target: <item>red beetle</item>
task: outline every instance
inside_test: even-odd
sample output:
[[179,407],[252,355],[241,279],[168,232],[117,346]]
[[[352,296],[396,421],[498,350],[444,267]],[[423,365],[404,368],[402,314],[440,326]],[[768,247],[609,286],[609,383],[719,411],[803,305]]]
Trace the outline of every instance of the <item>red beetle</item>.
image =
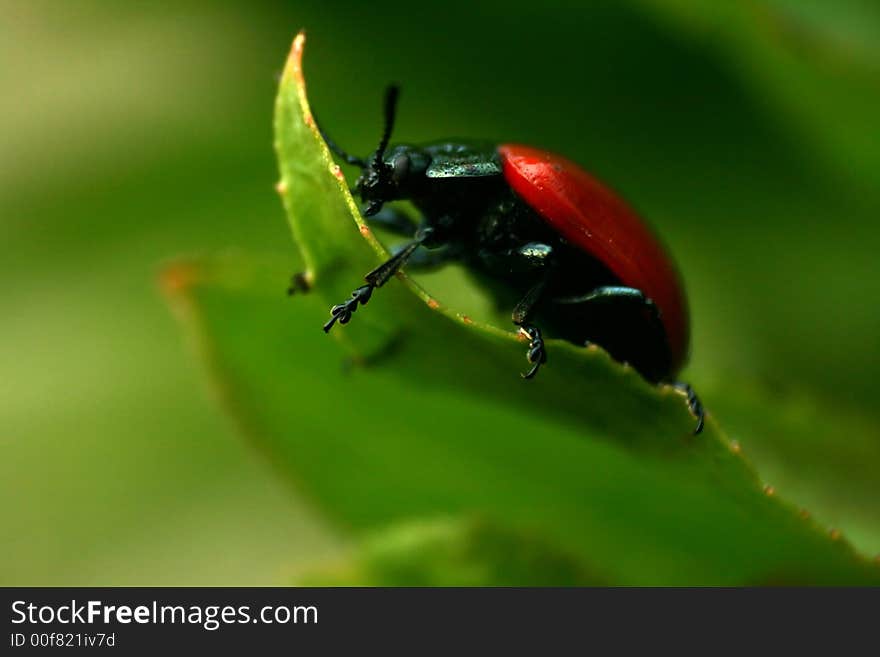
[[[371,223],[411,239],[387,261],[366,275],[366,285],[356,288],[348,300],[333,307],[324,331],[329,331],[336,322],[347,324],[358,307],[368,302],[374,290],[389,280],[405,263],[410,268],[435,267],[451,261],[461,262],[500,303],[513,308],[512,321],[529,340],[527,358],[531,366],[523,376],[530,380],[547,360],[542,331],[580,345],[596,342],[619,361],[629,363],[650,382],[670,382],[686,393],[690,409],[697,419],[695,433],[702,431],[704,410],[690,386],[673,380],[688,356],[689,328],[686,297],[674,264],[648,228],[622,199],[577,165],[557,155],[521,145],[453,142],[438,142],[421,146],[389,144],[399,90],[391,86],[386,94],[384,134],[376,151],[364,159],[347,154],[323,133],[329,147],[347,162],[363,169],[355,188],[365,205],[364,214]],[[408,199],[422,214],[418,223],[386,202]]]

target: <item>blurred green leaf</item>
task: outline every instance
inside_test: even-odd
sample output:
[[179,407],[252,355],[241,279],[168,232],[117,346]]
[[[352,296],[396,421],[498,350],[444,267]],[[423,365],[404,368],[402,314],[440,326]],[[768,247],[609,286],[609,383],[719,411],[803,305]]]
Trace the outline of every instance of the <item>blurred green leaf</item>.
[[[181,264],[168,270],[165,281],[198,334],[226,399],[255,441],[331,516],[349,528],[373,528],[420,518],[476,512],[514,532],[532,532],[556,550],[582,558],[608,582],[632,584],[716,584],[880,582],[880,570],[763,487],[732,442],[710,421],[703,436],[690,437],[691,420],[678,393],[646,384],[636,373],[611,361],[602,351],[552,342],[552,363],[535,382],[524,382],[515,375],[523,363],[523,349],[514,334],[467,320],[432,299],[405,276],[385,287],[335,342],[320,334],[329,303],[345,299],[360,276],[378,263],[385,252],[363,224],[340,174],[313,126],[302,82],[300,36],[283,75],[276,110],[276,137],[282,176],[279,185],[314,291],[286,304],[281,296],[288,271],[282,261],[228,257]],[[341,363],[345,351],[360,367],[343,370]],[[385,427],[362,440],[360,426]]]
[[880,5],[862,0],[823,2],[816,0],[782,0],[721,3],[704,0],[638,0],[645,5],[654,7],[658,16],[683,27],[698,39],[724,54],[763,97],[777,104],[787,115],[842,172],[856,174],[865,189],[875,193],[880,186],[880,135],[876,129],[880,95]]
[[523,586],[583,586],[608,584],[601,577],[591,572],[575,558],[549,545],[543,537],[532,533],[506,530],[494,523],[483,520],[444,519],[405,523],[368,537],[359,549],[347,559],[322,566],[297,579],[298,585],[311,586]]

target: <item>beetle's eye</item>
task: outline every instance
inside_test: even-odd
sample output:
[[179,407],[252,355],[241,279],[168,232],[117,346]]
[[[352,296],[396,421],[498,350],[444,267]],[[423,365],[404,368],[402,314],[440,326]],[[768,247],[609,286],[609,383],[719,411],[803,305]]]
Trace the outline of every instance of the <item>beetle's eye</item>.
[[407,177],[410,169],[410,164],[411,164],[409,156],[404,153],[400,153],[393,158],[391,163],[392,167],[392,178],[395,183],[399,183]]

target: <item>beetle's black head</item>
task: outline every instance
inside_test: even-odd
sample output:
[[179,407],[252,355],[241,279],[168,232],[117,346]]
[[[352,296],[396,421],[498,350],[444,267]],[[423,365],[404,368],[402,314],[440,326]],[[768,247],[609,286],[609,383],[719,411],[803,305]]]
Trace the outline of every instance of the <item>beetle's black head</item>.
[[412,198],[419,185],[423,181],[430,159],[420,148],[407,145],[398,145],[387,151],[377,150],[367,161],[355,187],[363,202],[367,204],[364,214],[370,216],[379,211],[385,202]]
[[424,172],[427,167],[425,157],[419,149],[411,146],[399,145],[388,152],[388,146],[394,122],[399,88],[393,84],[386,91],[384,110],[384,131],[378,147],[366,160],[348,154],[340,148],[322,131],[322,135],[331,150],[348,162],[362,168],[362,172],[355,185],[355,190],[367,206],[363,213],[368,216],[377,214],[385,202],[403,199],[411,197],[413,184]]
[[367,204],[363,212],[367,216],[377,214],[385,202],[399,198],[397,187],[394,180],[394,168],[380,156],[375,156],[371,156],[355,184],[355,190],[360,196],[362,201]]

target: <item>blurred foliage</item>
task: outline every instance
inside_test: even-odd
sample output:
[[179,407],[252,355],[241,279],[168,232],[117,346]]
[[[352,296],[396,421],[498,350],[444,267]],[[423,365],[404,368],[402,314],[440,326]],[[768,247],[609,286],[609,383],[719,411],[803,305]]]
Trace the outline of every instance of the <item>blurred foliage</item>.
[[[0,109],[0,268],[6,279],[0,335],[0,393],[3,583],[271,583],[340,545],[340,538],[261,467],[214,414],[151,281],[158,262],[171,255],[233,246],[259,251],[283,249],[291,270],[295,262],[275,195],[270,113],[281,56],[298,27],[309,26],[311,99],[337,140],[353,152],[366,153],[378,139],[381,89],[392,78],[405,85],[397,137],[414,142],[455,134],[530,142],[567,154],[623,190],[663,234],[684,269],[695,329],[692,365],[687,373],[713,412],[780,495],[808,507],[821,525],[838,527],[864,553],[880,552],[878,467],[880,366],[880,279],[876,257],[880,241],[877,131],[872,128],[877,81],[877,11],[868,2],[746,2],[733,9],[695,0],[582,3],[451,2],[414,13],[402,2],[207,3],[184,0],[173,7],[97,3],[6,2],[1,5],[0,78],[8,91]],[[452,272],[421,282],[449,305],[479,316],[480,300],[459,287]],[[452,410],[474,402],[437,391],[434,404]],[[383,427],[359,426],[365,444]],[[403,401],[419,402],[429,391],[410,390]]]
[[319,566],[297,578],[295,584],[305,586],[535,586],[601,586],[609,584],[575,558],[558,550],[539,535],[512,532],[483,519],[462,520],[445,519],[404,524],[366,538],[355,552],[347,558]]

